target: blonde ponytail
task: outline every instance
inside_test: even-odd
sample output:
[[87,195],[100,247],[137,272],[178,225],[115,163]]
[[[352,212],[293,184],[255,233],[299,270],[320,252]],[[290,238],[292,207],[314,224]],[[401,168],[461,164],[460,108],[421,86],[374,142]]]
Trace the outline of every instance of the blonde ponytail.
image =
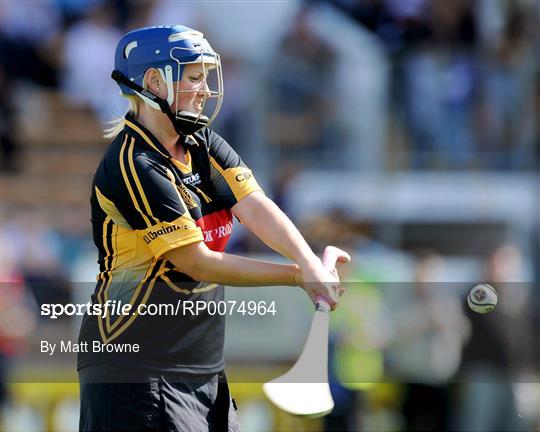
[[[113,140],[120,132],[122,132],[125,126],[125,119],[123,116],[112,120],[113,121],[108,122],[108,126],[104,129],[103,138]],[[135,116],[138,115],[139,105],[141,102],[140,98],[135,95],[123,96],[128,99],[129,105],[128,112]]]

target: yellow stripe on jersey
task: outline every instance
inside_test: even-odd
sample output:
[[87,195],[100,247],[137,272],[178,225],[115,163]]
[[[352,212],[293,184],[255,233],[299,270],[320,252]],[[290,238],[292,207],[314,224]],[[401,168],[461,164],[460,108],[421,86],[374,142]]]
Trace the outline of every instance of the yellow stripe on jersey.
[[[135,289],[133,293],[129,302],[132,308],[131,310],[133,311],[142,288],[147,281],[150,276],[152,275],[154,268],[158,261],[154,260],[148,269],[144,277],[139,283]],[[110,321],[110,316],[107,312],[106,317],[106,323],[107,333],[109,333],[119,326],[121,322],[125,320],[126,315],[120,315],[111,326]]]
[[118,237],[118,225],[112,223],[111,244],[112,252],[111,250],[112,260],[111,265],[109,271],[110,275],[110,279],[104,289],[104,299],[105,303],[109,300],[109,291],[112,284],[114,280],[114,271],[117,267],[118,255],[119,257],[118,250],[118,245],[117,241]]
[[191,135],[187,135],[186,137],[186,141],[184,141],[188,144],[193,144],[197,146],[199,146],[199,144],[195,137],[196,136]]
[[193,293],[197,293],[206,292],[213,290],[219,287],[219,285],[218,284],[210,283],[204,283],[204,282],[200,284],[204,285],[202,287],[193,289]]
[[[108,246],[108,238],[107,236],[108,226],[113,220],[108,216],[104,219],[102,226],[102,242],[105,253],[104,262],[104,271],[101,272],[100,275],[103,282],[107,282],[106,281],[107,276],[110,276],[111,266],[107,264],[109,263],[111,256],[111,252]],[[98,296],[103,290],[103,284],[99,293],[98,291]]]
[[155,146],[152,141],[140,128],[130,121],[126,119],[125,124],[138,133],[150,146],[162,155],[168,157],[168,155],[166,155]]
[[177,286],[164,274],[163,273],[160,277],[168,286],[176,292],[185,294],[187,295],[191,294],[191,291],[186,289],[181,288]]
[[95,190],[97,199],[99,204],[102,209],[113,221],[117,225],[126,228],[131,228],[129,224],[122,215],[118,209],[113,202],[103,195],[97,186],[95,186]]
[[[200,288],[194,288],[191,290],[185,289],[178,286],[173,282],[171,281],[169,277],[164,274],[160,275],[160,277],[168,286],[176,292],[188,295],[193,293],[197,293],[206,292],[213,290],[219,287],[218,284],[202,282],[198,285]],[[166,272],[169,269],[165,269]]]
[[[104,304],[104,293],[108,286],[111,282],[112,278],[111,270],[111,266],[108,264],[111,257],[111,251],[108,246],[108,240],[107,233],[109,224],[112,223],[112,219],[108,216],[104,220],[102,227],[102,235],[103,247],[105,251],[104,264],[105,267],[103,272],[100,273],[100,278],[102,282],[97,294],[97,297],[100,304]],[[103,338],[104,332],[102,326],[101,320],[98,318],[98,324],[99,330]]]
[[[129,319],[118,329],[112,334],[105,338],[103,333],[102,336],[104,343],[108,343],[122,334],[132,323],[139,315],[139,309],[140,305],[146,304],[155,284],[156,279],[166,264],[167,260],[162,260],[160,267],[149,282],[148,286],[140,303],[133,310],[133,314],[129,315]],[[160,262],[159,260],[155,263]],[[102,321],[98,320],[100,322]]]
[[231,168],[223,169],[214,158],[210,156],[210,161],[213,167],[223,176],[234,195],[237,201],[239,201],[246,196],[255,191],[262,191],[251,171],[249,168],[240,166]]
[[212,199],[207,195],[199,188],[195,186],[192,186],[196,191],[198,194],[202,196],[202,197],[205,201],[208,204],[212,202]]
[[209,156],[209,159],[211,163],[218,171],[223,177],[224,175],[224,171],[223,169],[212,156]]
[[[136,198],[131,185],[131,182],[128,176],[124,162],[124,152],[126,149],[126,145],[128,136],[127,133],[125,138],[120,151],[119,159],[121,172],[133,204],[135,208],[141,215],[145,222],[147,227],[151,227],[151,223],[146,214],[143,213]],[[131,138],[131,145],[135,144],[134,143],[134,138]]]
[[143,188],[141,184],[134,165],[133,151],[134,149],[134,138],[132,138],[131,142],[128,149],[128,161],[129,167],[131,171],[131,175],[134,180],[136,186],[140,196],[141,196],[144,206],[148,215],[153,218],[155,222],[159,222],[159,220],[153,216],[150,206]]

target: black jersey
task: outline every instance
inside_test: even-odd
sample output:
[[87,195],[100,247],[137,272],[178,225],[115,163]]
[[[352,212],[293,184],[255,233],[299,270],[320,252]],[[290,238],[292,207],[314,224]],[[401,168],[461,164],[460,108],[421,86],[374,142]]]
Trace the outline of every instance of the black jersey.
[[[91,299],[93,305],[129,305],[129,313],[122,313],[120,308],[102,308],[102,315],[87,314],[83,320],[78,342],[88,342],[88,352],[79,353],[78,368],[100,363],[130,365],[163,370],[192,373],[213,373],[223,369],[224,317],[217,314],[183,314],[177,306],[183,301],[217,302],[223,299],[223,286],[201,283],[178,271],[162,255],[169,250],[203,240],[211,250],[223,251],[231,234],[233,221],[231,207],[248,194],[260,189],[251,172],[225,140],[208,127],[185,139],[186,165],[174,159],[155,137],[131,116],[127,114],[125,129],[112,142],[98,168],[93,181],[91,201],[93,237],[99,252],[97,284]],[[139,353],[93,351],[94,341],[107,344],[139,344]],[[152,310],[148,306],[165,304],[174,306],[154,316],[138,312]]]

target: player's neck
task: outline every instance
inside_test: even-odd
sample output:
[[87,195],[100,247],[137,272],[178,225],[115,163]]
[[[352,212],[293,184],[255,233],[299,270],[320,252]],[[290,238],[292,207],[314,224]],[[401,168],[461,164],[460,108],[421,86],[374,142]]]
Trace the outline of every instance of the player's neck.
[[141,109],[137,117],[137,121],[143,125],[173,156],[176,151],[177,144],[179,136],[174,129],[167,116],[164,113],[150,112],[146,108]]

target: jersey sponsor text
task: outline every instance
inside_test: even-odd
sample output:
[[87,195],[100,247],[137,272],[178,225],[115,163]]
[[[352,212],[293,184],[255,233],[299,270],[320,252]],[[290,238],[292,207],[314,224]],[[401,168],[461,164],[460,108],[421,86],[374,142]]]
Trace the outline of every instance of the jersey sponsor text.
[[176,231],[180,229],[188,229],[190,228],[186,225],[178,226],[180,225],[173,225],[165,227],[158,229],[160,230],[153,231],[149,231],[143,238],[148,245],[150,243],[158,237]]

